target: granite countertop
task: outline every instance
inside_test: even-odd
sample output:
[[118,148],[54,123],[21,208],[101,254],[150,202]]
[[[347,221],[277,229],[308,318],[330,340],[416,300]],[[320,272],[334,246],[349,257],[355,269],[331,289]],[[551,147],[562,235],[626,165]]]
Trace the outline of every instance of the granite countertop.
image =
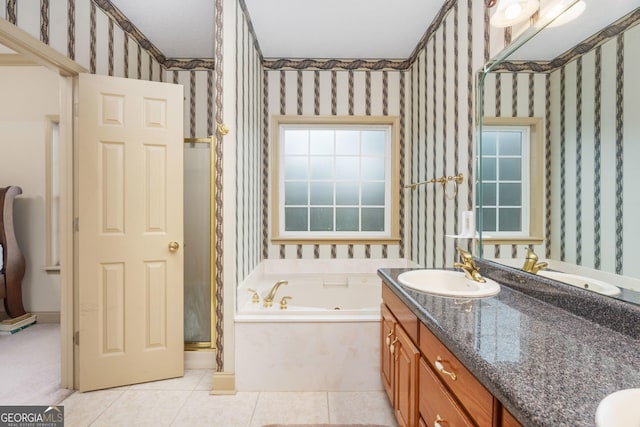
[[620,305],[616,300],[565,285],[554,284],[546,280],[531,279],[515,272],[500,270],[483,273],[502,284],[500,293],[493,297],[470,300],[462,300],[425,294],[400,285],[397,279],[398,275],[411,269],[379,269],[378,274],[413,312],[508,410],[525,426],[594,426],[596,407],[604,397],[617,390],[640,387],[640,309]]

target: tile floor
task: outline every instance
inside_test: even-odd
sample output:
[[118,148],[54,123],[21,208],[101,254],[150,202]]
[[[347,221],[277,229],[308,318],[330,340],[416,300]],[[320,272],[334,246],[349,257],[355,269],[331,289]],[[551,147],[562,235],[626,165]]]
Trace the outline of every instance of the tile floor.
[[65,413],[65,427],[80,426],[165,426],[260,427],[266,424],[280,423],[291,424],[326,423],[379,424],[391,427],[398,427],[384,391],[360,392],[239,392],[234,395],[209,395],[212,370],[187,370],[182,378],[154,382],[113,389],[83,393],[76,392],[62,402]]

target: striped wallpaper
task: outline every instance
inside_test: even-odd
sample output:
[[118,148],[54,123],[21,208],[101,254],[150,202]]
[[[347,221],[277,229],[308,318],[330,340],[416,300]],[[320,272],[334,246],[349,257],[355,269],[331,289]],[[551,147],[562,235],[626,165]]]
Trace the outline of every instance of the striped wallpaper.
[[[239,281],[263,258],[378,257],[408,257],[423,264],[435,266],[452,264],[454,241],[445,241],[444,234],[454,234],[460,211],[468,209],[472,202],[473,115],[472,108],[473,74],[485,59],[476,53],[483,51],[484,7],[478,2],[447,1],[409,59],[405,61],[324,61],[321,70],[317,61],[298,63],[298,70],[273,68],[292,64],[264,61],[254,39],[250,21],[244,17],[244,4],[240,0],[237,27],[237,50],[238,84],[238,137],[243,140],[238,146],[237,190],[238,244],[237,277]],[[446,174],[465,173],[465,179],[455,200],[445,200],[440,187],[422,187],[415,191],[404,191],[401,200],[403,241],[401,245],[312,245],[274,246],[269,243],[264,211],[268,212],[268,136],[265,132],[269,113],[332,115],[376,115],[387,114],[400,116],[403,160],[402,183]],[[166,58],[107,0],[63,0],[67,8],[42,8],[49,16],[32,2],[16,4],[10,0],[0,0],[5,16],[15,16],[19,26],[38,37],[48,38],[52,45],[95,73],[180,83],[185,86],[185,137],[202,137],[212,133],[215,109],[213,103],[215,74],[212,61],[190,60],[176,62]],[[257,124],[262,132],[260,144],[256,139]],[[163,65],[177,65],[177,69],[166,70]],[[473,16],[479,17],[473,26]]]
[[[0,0],[0,18],[6,19],[81,65],[93,73],[119,77],[176,83],[182,84],[185,89],[185,124],[184,137],[205,137],[214,133],[214,82],[216,78],[212,59],[168,59],[116,8],[107,0],[46,0],[23,2],[12,0]],[[221,277],[216,277],[216,313],[216,370],[223,370],[223,348],[224,338],[222,325],[223,319],[221,290],[223,285]],[[216,265],[221,265],[222,250],[218,248]],[[221,163],[216,165],[216,172],[221,175]],[[222,236],[216,236],[218,241],[222,241]],[[217,90],[218,100],[222,92]]]
[[[414,190],[401,190],[401,225],[402,241],[399,245],[272,245],[268,238],[268,230],[263,230],[263,257],[268,258],[408,258],[425,266],[436,267],[452,266],[454,260],[456,243],[470,250],[472,245],[467,241],[457,242],[444,236],[457,233],[459,218],[463,210],[473,210],[473,190],[475,123],[474,96],[475,74],[485,60],[483,53],[490,39],[485,37],[485,15],[483,3],[468,1],[446,1],[409,59],[398,63],[384,60],[376,62],[334,60],[324,61],[300,60],[264,61],[267,68],[265,110],[272,114],[315,115],[398,115],[401,122],[401,183],[409,183],[446,175],[465,174],[456,197],[448,200],[440,186],[427,185]],[[268,197],[263,197],[263,214],[270,214]],[[268,158],[265,153],[263,173],[268,174]]]
[[[0,15],[97,74],[180,83],[185,87],[185,137],[202,137],[215,133],[215,125],[222,116],[222,88],[235,91],[236,104],[223,106],[235,110],[235,123],[228,123],[234,143],[235,181],[217,182],[220,191],[235,193],[235,218],[224,217],[225,229],[235,228],[235,266],[224,266],[235,271],[236,286],[265,258],[407,258],[427,267],[451,267],[456,258],[455,245],[472,250],[471,243],[446,237],[457,233],[461,211],[474,209],[475,74],[489,57],[505,44],[508,33],[488,27],[489,16],[482,1],[447,0],[407,60],[273,60],[262,57],[243,0],[236,0],[235,22],[224,22],[225,27],[235,29],[235,57],[222,58],[222,0],[216,0],[216,59],[168,59],[107,0],[56,0],[24,2],[0,0]],[[414,190],[401,190],[401,243],[397,245],[273,245],[270,241],[270,115],[391,115],[400,117],[401,183],[409,183],[446,175],[465,174],[456,196],[448,200],[441,186],[429,184]],[[627,203],[616,200],[616,189],[600,188],[601,213],[588,211],[595,204],[590,189],[598,175],[585,175],[590,168],[585,151],[590,112],[582,108],[582,191],[579,203],[570,193],[570,179],[576,172],[568,167],[565,202],[565,258],[575,258],[573,230],[577,213],[573,206],[581,206],[582,236],[581,256],[584,263],[595,257],[585,242],[591,238],[588,215],[601,217],[599,235],[601,265],[610,268],[610,240],[616,242],[616,230],[633,231],[634,224],[615,222],[616,212],[625,214],[634,201],[627,184],[632,177],[622,171],[622,187]],[[563,80],[559,73],[527,77],[503,72],[499,80],[499,109],[503,115],[547,115],[547,122],[557,122],[551,114],[558,99],[556,91]],[[617,169],[607,148],[611,144],[617,147],[618,164],[630,157],[635,148],[621,143],[637,124],[627,118],[621,131],[611,133],[610,113],[615,110],[609,90],[603,87],[601,136],[593,151],[601,150],[600,172],[603,182]],[[611,42],[600,48],[600,54],[588,53],[582,61],[582,81],[587,81],[593,61],[601,61],[602,82],[611,80],[610,62],[616,63],[617,52],[632,49],[638,36],[624,36],[623,40]],[[217,370],[223,370],[222,275],[216,277],[217,308]],[[568,140],[572,134],[568,127],[575,129],[575,117],[568,103],[565,114],[565,159],[578,148]],[[563,74],[566,94],[571,96],[577,72],[569,64]],[[236,74],[223,80],[221,61],[234,61]],[[561,233],[554,209],[547,229],[553,236]],[[548,170],[560,147],[549,143]],[[549,125],[547,139],[555,141],[560,129]],[[624,97],[625,113],[638,104],[630,97]],[[513,256],[513,247],[500,248],[501,256]],[[219,137],[215,147],[221,158],[225,154]],[[638,75],[637,63],[624,71]],[[547,196],[555,210],[555,191]],[[223,270],[221,249],[215,262]],[[217,177],[223,173],[221,160],[216,166]],[[624,88],[633,87],[636,82],[627,78]],[[215,244],[221,248],[223,236],[218,233]],[[613,213],[603,206],[612,198]],[[560,251],[551,245],[543,250]],[[583,86],[582,97],[591,90]],[[545,93],[556,96],[545,101]],[[551,173],[548,182],[558,179]],[[626,160],[624,168],[634,163]],[[220,209],[215,214],[222,221]]]
[[[525,105],[533,103],[533,116],[545,117],[545,221],[545,239],[550,243],[533,248],[538,254],[553,259],[631,277],[640,277],[640,266],[634,261],[633,238],[640,233],[636,219],[640,202],[640,197],[633,186],[640,178],[636,160],[640,161],[640,150],[637,143],[640,127],[636,119],[640,113],[640,101],[636,95],[640,89],[635,77],[640,70],[640,60],[633,53],[640,48],[640,13],[636,12],[631,18],[624,21],[622,30],[613,25],[575,50],[570,59],[532,66],[547,72],[501,72],[488,77],[485,87],[485,115],[510,115],[511,99],[517,100],[518,115],[526,115]],[[493,252],[485,246],[486,256],[523,258],[526,248],[521,246],[514,252],[496,246]],[[534,88],[523,92],[527,81],[533,81]]]
[[483,2],[468,1],[454,2],[440,23],[424,40],[409,71],[406,90],[409,101],[406,133],[408,154],[406,182],[417,182],[445,175],[464,174],[464,181],[459,187],[457,195],[449,199],[440,185],[428,184],[413,191],[406,190],[406,202],[408,214],[407,233],[410,237],[406,256],[421,265],[428,267],[451,267],[457,257],[455,249],[458,245],[467,250],[472,249],[470,241],[453,239],[445,236],[458,234],[459,228],[459,219],[463,210],[474,210],[473,188],[474,184],[475,98],[475,74],[484,62],[485,40],[485,16]]
[[8,20],[38,39],[72,59],[93,73],[148,80],[161,81],[164,69],[151,52],[155,48],[149,43],[147,50],[132,36],[130,32],[125,32],[117,20],[119,15],[107,13],[95,5],[109,2],[85,0],[48,0],[21,2],[13,0],[0,0],[0,17]]
[[250,29],[250,24],[242,8],[237,8],[236,53],[236,83],[235,87],[236,95],[235,154],[236,181],[233,190],[236,201],[236,216],[235,220],[236,236],[236,279],[239,284],[257,265],[262,260],[263,218],[263,156],[266,143],[263,130],[264,122],[263,100],[265,88],[264,73],[261,63],[261,56]]
[[[376,71],[368,70],[287,70],[266,70],[264,106],[269,115],[344,116],[388,115],[401,116],[402,105],[404,101],[404,72],[389,70]],[[262,236],[262,253],[267,258],[292,258],[296,259],[331,258],[400,258],[401,249],[399,245],[340,244],[276,245],[270,243],[269,236],[270,231],[268,226]],[[269,151],[265,150],[263,157],[264,182],[270,183],[269,170]],[[271,212],[269,204],[271,198],[267,191],[262,201],[262,215],[270,218]],[[265,137],[265,143],[270,144],[270,134]],[[400,147],[405,143],[401,139]]]
[[[546,117],[546,78],[545,74],[503,72],[505,73],[491,73],[485,78],[484,93],[484,115],[488,117]],[[528,245],[501,245],[484,242],[484,256],[491,258],[524,258]],[[545,249],[544,245],[533,245],[532,248],[538,255],[543,256]]]

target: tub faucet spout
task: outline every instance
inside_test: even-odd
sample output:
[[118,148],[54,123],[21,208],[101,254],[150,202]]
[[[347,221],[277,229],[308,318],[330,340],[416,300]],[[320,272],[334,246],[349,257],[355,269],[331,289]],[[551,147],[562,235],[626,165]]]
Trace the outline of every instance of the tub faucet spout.
[[274,285],[269,292],[263,299],[263,306],[266,307],[271,307],[277,291],[280,286],[288,284],[288,280],[278,280]]

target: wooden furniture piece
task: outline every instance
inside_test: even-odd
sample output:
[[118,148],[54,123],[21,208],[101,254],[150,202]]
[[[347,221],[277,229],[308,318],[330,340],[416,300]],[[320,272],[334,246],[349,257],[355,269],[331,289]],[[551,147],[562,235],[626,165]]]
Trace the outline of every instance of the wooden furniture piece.
[[418,321],[416,316],[392,294],[389,289],[383,286],[383,296],[381,328],[382,337],[381,354],[382,378],[387,393],[394,409],[397,421],[401,427],[411,427],[416,425],[418,417],[417,385],[418,377],[418,365],[420,354],[416,345],[418,329]]
[[384,386],[390,399],[400,426],[470,426],[519,427],[519,423],[501,404],[412,312],[393,292],[384,282],[382,288],[381,353],[381,373]]
[[24,309],[22,298],[22,282],[25,272],[25,259],[19,247],[14,233],[13,210],[13,205],[14,199],[17,195],[22,194],[22,189],[18,186],[8,186],[10,187],[0,188],[0,243],[2,246],[2,254],[3,266],[0,272],[0,298],[4,298],[4,304],[5,310],[10,318],[20,317],[26,313]]

